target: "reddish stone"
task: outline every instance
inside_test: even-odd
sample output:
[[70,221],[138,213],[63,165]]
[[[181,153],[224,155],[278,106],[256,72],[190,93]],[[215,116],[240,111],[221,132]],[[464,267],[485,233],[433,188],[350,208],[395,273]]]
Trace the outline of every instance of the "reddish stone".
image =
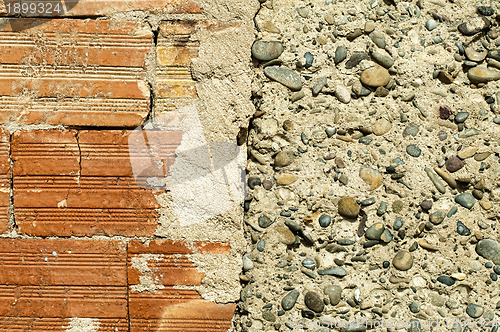
[[137,23],[100,20],[77,20],[69,19],[51,20],[29,19],[12,19],[0,29],[0,123],[17,122],[32,124],[44,123],[55,125],[59,124],[75,126],[112,126],[133,127],[139,125],[149,112],[150,106],[150,89],[146,79],[146,60],[153,48],[153,34],[148,25]]
[[127,316],[126,265],[126,244],[120,241],[98,240],[55,240],[33,239],[0,239],[0,327],[10,324],[24,330],[37,331],[58,330],[69,325],[69,318],[75,317],[101,319],[109,326],[115,327],[119,330],[126,330]]
[[131,162],[142,163],[151,163],[149,157],[141,152],[141,148],[132,147],[133,155],[129,154],[129,137],[133,131],[108,131],[38,130],[15,132],[12,139],[12,155],[14,174],[14,202],[16,223],[21,233],[38,236],[88,236],[100,234],[106,235],[147,236],[153,235],[157,227],[158,205],[154,195],[161,191],[148,189],[143,185],[148,177],[167,174],[169,166],[173,163],[173,152],[180,142],[181,134],[177,132],[147,132],[146,136],[151,137],[150,142],[163,139],[167,142],[158,148],[159,155],[165,160],[165,166],[160,174],[152,174],[148,172],[143,176],[134,177]]
[[[230,250],[229,244],[200,242],[190,243],[161,240],[156,240],[145,244],[138,241],[130,241],[128,248],[129,315],[131,331],[157,331],[161,330],[184,331],[227,331],[230,327],[235,308],[234,304],[221,305],[203,300],[196,290],[174,288],[177,286],[193,286],[200,285],[204,276],[185,255],[193,253],[229,254]],[[153,280],[156,285],[155,289],[139,290],[137,288],[141,283],[141,277],[145,277],[149,280]],[[134,259],[143,260],[139,267],[147,265],[147,269],[140,271],[134,265]]]

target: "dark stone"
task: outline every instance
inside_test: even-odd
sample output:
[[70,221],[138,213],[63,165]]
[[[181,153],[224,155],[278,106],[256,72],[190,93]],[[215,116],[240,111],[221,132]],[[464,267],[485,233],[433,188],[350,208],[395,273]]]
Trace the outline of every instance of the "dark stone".
[[490,16],[494,15],[495,12],[493,8],[489,6],[478,6],[477,10],[480,15],[486,16]]
[[441,276],[437,278],[437,281],[448,286],[450,286],[454,285],[455,281],[454,279],[448,276]]
[[433,201],[431,199],[427,199],[425,200],[420,203],[420,208],[421,206],[422,210],[427,211],[431,209],[433,204]]
[[445,165],[446,169],[450,172],[453,173],[459,170],[464,167],[464,163],[460,158],[456,156],[453,156],[446,160]]
[[446,120],[450,117],[452,112],[450,108],[446,106],[440,106],[439,109],[439,115],[441,119]]
[[304,301],[307,307],[313,311],[317,313],[321,313],[324,309],[324,304],[323,300],[319,295],[314,292],[309,291],[305,294]]
[[267,228],[268,227],[274,223],[274,220],[264,215],[261,215],[258,219],[259,226],[263,228]]
[[458,26],[458,29],[463,35],[468,36],[472,36],[480,32],[488,29],[492,25],[491,24],[490,20],[483,16],[479,17],[483,20],[483,26],[479,28],[474,29],[470,29],[466,21]]
[[249,177],[247,182],[250,189],[254,189],[256,186],[260,186],[261,184],[261,179],[257,176],[253,176]]
[[460,221],[458,221],[457,224],[457,233],[463,236],[467,236],[471,235],[471,231]]
[[362,60],[369,59],[369,55],[363,52],[354,52],[353,54],[346,63],[345,68],[347,69],[351,69],[357,66]]

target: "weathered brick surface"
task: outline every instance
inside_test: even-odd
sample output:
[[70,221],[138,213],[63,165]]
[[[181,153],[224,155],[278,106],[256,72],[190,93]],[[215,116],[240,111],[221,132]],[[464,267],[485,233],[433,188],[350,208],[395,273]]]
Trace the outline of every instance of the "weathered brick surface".
[[9,229],[9,220],[10,198],[10,188],[11,174],[9,154],[10,146],[10,138],[9,133],[2,129],[0,129],[0,233],[3,233]]
[[[195,253],[229,254],[229,245],[225,243],[199,243],[187,244],[182,242],[162,241],[151,241],[147,246],[137,241],[133,241],[129,243],[128,252],[129,309],[131,327],[131,331],[200,331],[226,331],[231,325],[231,319],[236,305],[220,305],[203,300],[196,290],[174,288],[176,286],[199,286],[204,276],[185,255]],[[141,284],[145,280],[152,281],[156,286],[142,291]]]
[[25,330],[36,331],[61,330],[68,326],[71,318],[92,318],[102,322],[108,328],[102,330],[112,330],[127,331],[127,313],[126,244],[118,241],[102,240],[53,240],[31,239],[0,239],[0,330]]
[[198,41],[192,41],[192,35],[200,23],[196,22],[163,22],[160,26],[160,31],[157,46],[157,67],[156,71],[157,83],[157,111],[159,112],[172,110],[176,108],[191,103],[197,96],[196,87],[195,82],[192,77],[190,68],[192,59],[198,57],[199,45]]
[[103,20],[85,20],[65,19],[40,21],[40,19],[12,19],[0,28],[0,123],[17,122],[29,124],[59,124],[75,126],[121,126],[130,127],[139,125],[149,112],[150,92],[146,77],[146,61],[153,48],[152,32],[147,25],[129,22],[115,22]]
[[[133,148],[134,154],[129,153],[129,137],[132,131],[89,131],[63,130],[37,130],[35,131],[20,131],[13,134],[12,147],[15,216],[19,231],[24,234],[39,236],[85,236],[100,235],[149,236],[154,234],[157,223],[157,214],[156,210],[159,206],[154,197],[157,192],[140,186],[145,180],[137,179],[132,175],[131,160],[141,163],[151,162],[139,149]],[[171,161],[161,170],[166,173],[173,159],[168,159],[180,142],[180,134],[176,132],[165,134],[169,137],[162,153],[164,158]]]

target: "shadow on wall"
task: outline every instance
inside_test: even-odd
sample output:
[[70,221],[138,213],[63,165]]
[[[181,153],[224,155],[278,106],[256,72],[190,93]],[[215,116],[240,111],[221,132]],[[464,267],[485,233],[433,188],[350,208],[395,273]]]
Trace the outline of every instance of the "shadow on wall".
[[[2,25],[10,24],[13,31],[20,31],[34,27],[45,23],[52,18],[60,17],[69,12],[78,4],[79,0],[3,0],[0,4],[0,13],[4,13],[7,17],[3,20]],[[31,20],[19,20],[24,18],[34,18]]]
[[207,142],[203,128],[194,106],[188,106],[181,109],[162,114],[136,129],[130,134],[128,143],[130,159],[135,180],[138,186],[147,189],[166,189],[171,194],[173,206],[181,226],[186,226],[204,221],[224,213],[232,209],[243,202],[245,196],[246,174],[245,168],[246,162],[246,152],[235,143],[227,142]]

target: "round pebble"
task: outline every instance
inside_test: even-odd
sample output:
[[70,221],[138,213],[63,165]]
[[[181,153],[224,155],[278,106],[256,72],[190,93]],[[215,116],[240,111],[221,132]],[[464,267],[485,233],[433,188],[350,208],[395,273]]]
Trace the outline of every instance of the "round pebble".
[[406,152],[411,156],[417,158],[421,155],[421,149],[419,148],[415,145],[411,144],[406,147]]
[[326,214],[322,214],[319,218],[319,223],[321,227],[328,227],[331,223],[332,220],[330,216]]
[[305,294],[304,298],[304,302],[309,309],[317,313],[321,313],[324,309],[324,304],[323,300],[319,295],[314,292],[309,291]]
[[395,268],[401,271],[406,271],[410,269],[413,265],[413,256],[408,251],[404,250],[400,250],[395,256],[393,259],[392,263]]
[[311,269],[309,270],[314,270],[316,267],[315,261],[309,258],[307,258],[302,261],[302,265],[306,268]]
[[284,48],[282,43],[278,41],[268,41],[258,40],[253,43],[251,50],[253,57],[261,61],[269,61],[278,58],[283,52]]
[[477,318],[481,317],[484,312],[484,308],[482,306],[475,304],[469,304],[466,309],[466,311],[469,316],[473,318]]
[[450,172],[453,173],[459,170],[464,167],[464,162],[457,156],[452,156],[446,160],[445,165],[446,169]]
[[328,296],[330,301],[330,305],[334,306],[338,304],[340,302],[342,294],[342,289],[340,286],[336,285],[331,285],[324,288],[324,294]]
[[360,207],[356,201],[356,200],[351,197],[347,196],[343,196],[339,201],[338,206],[338,212],[341,216],[349,218],[357,218],[357,215],[358,217],[360,211]]
[[366,69],[361,73],[360,79],[362,83],[368,86],[375,87],[384,86],[388,84],[391,78],[390,74],[389,74],[388,70],[381,66],[377,65]]

